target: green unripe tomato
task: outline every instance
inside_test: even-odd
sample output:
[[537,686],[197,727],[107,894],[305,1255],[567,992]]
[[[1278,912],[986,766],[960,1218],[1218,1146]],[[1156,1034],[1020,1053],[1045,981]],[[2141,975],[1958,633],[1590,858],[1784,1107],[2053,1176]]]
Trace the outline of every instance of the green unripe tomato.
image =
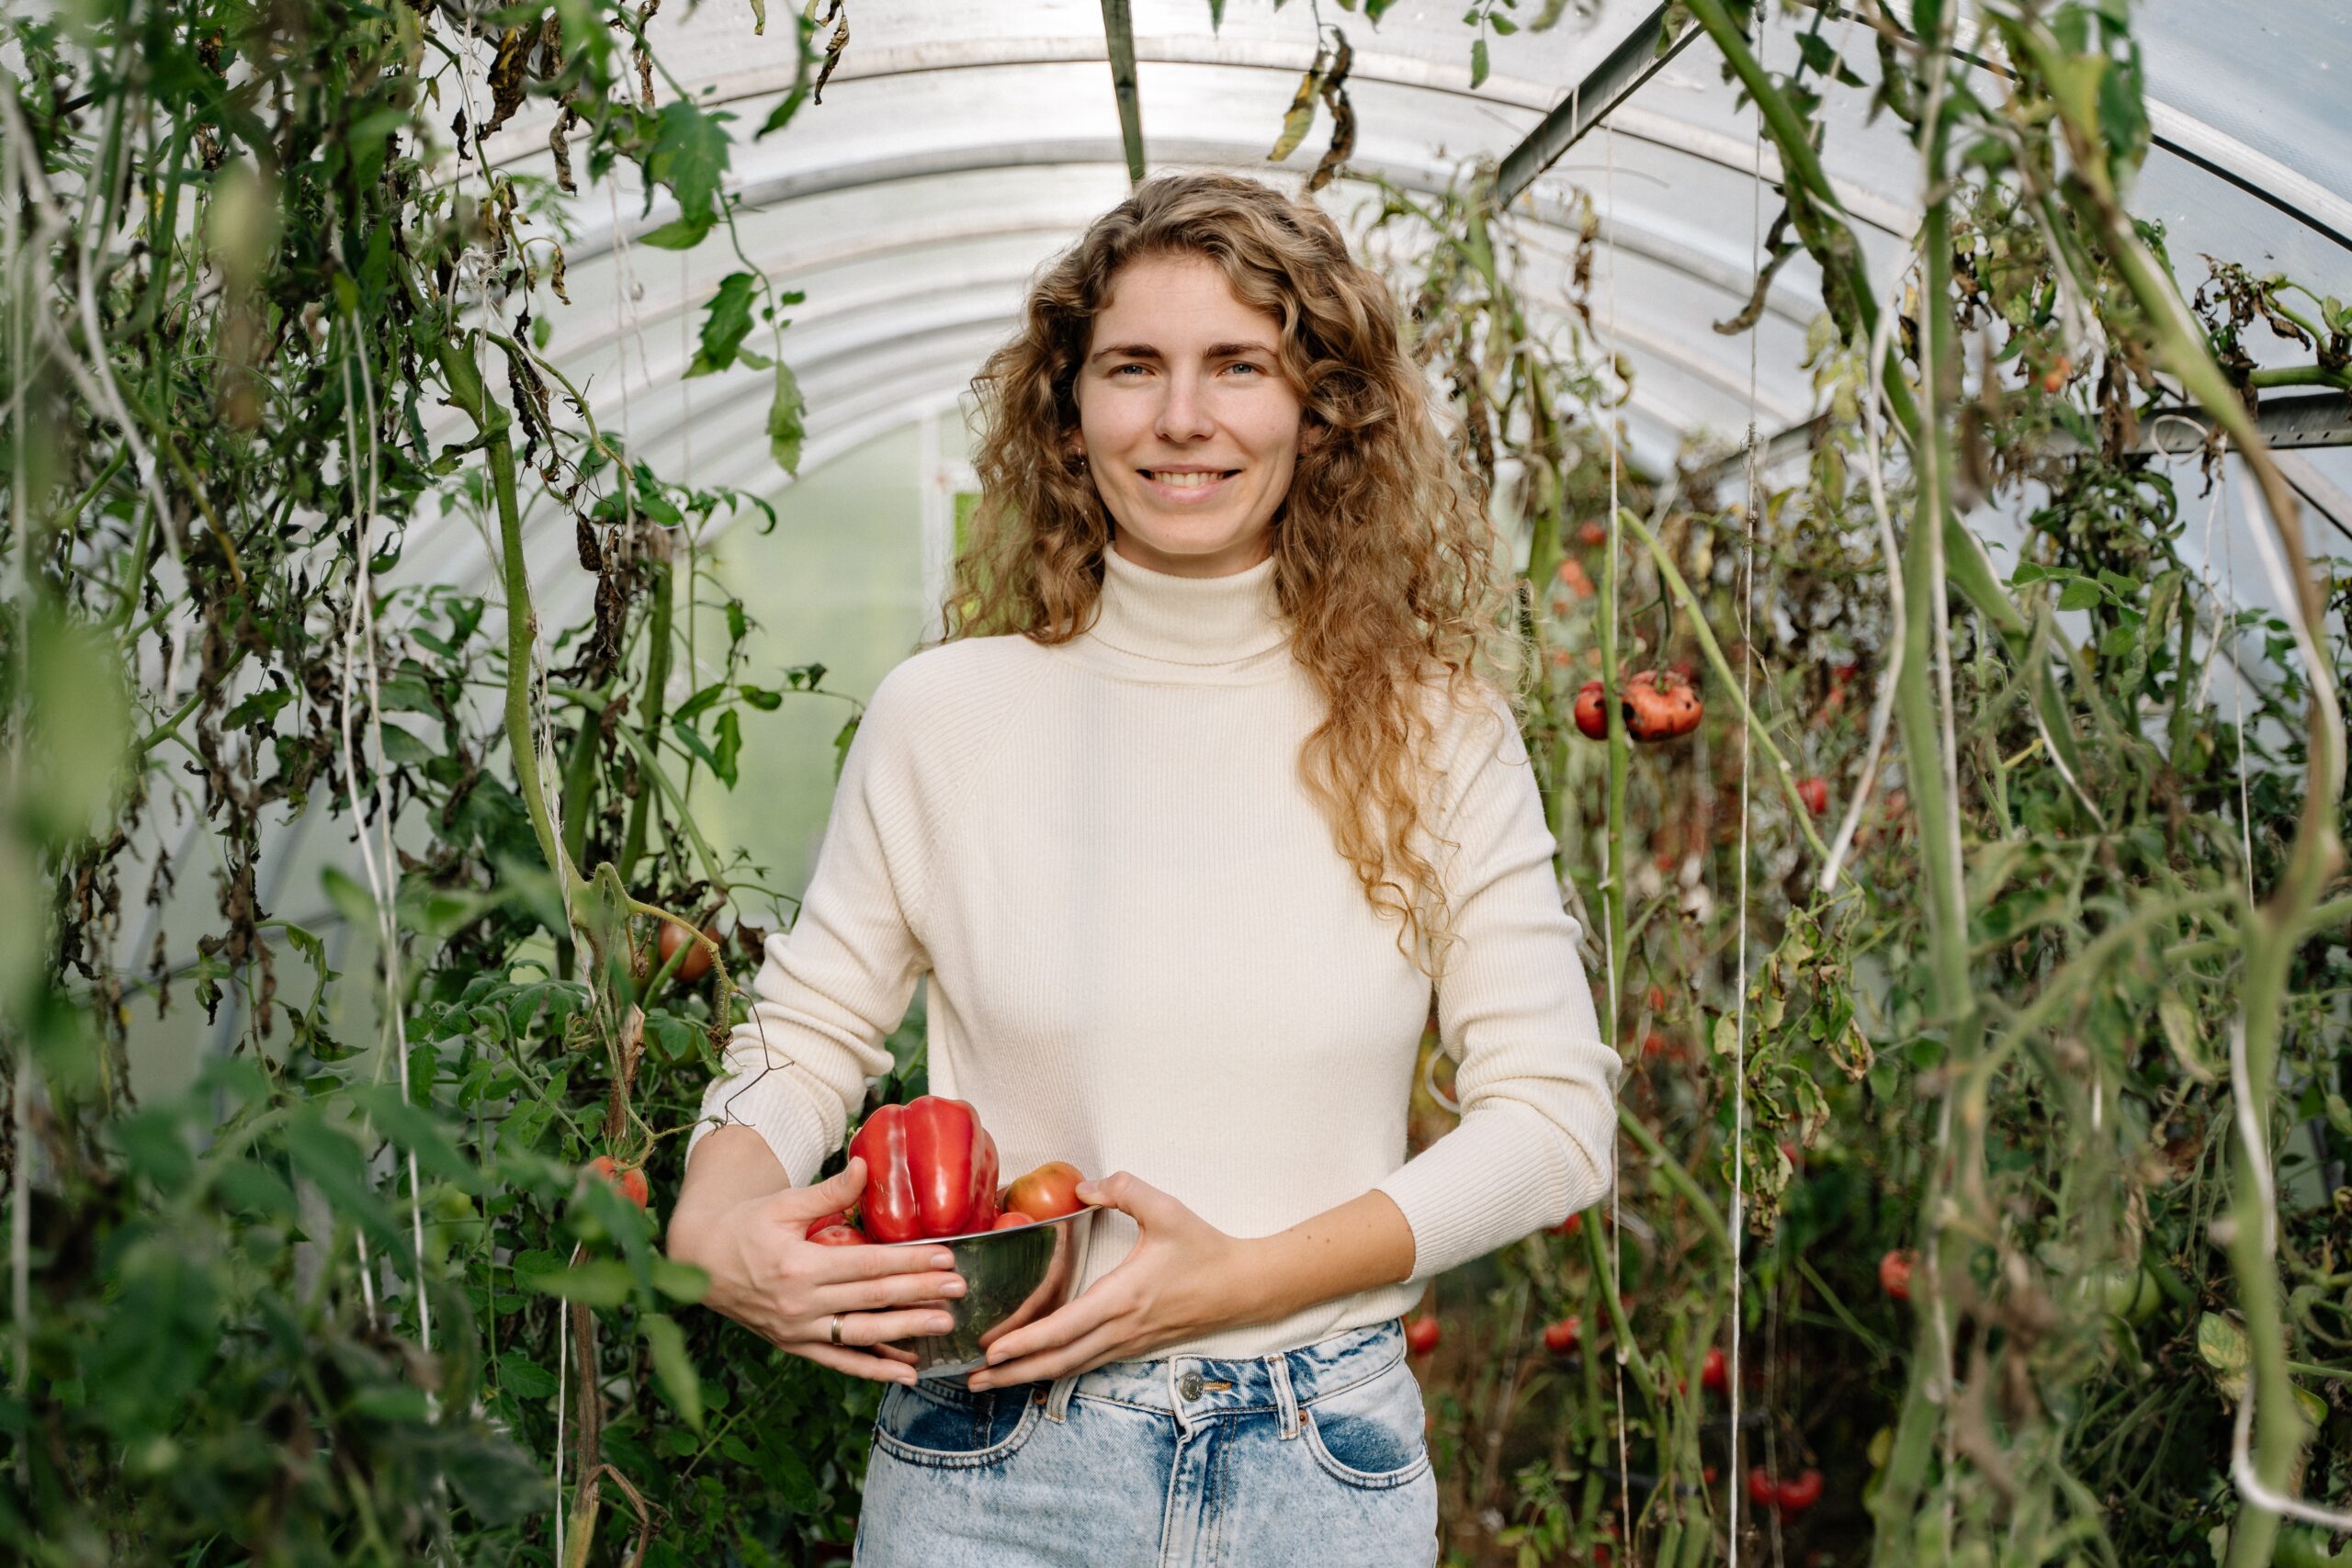
[[2352,1550],[2332,1553],[2325,1550],[2327,1536],[2316,1529],[2289,1526],[2280,1529],[2275,1540],[2273,1559],[2274,1568],[2352,1568]]
[[2135,1327],[2147,1323],[2163,1303],[2164,1293],[2156,1281],[2144,1269],[2134,1267],[2102,1270],[2100,1281],[2103,1309]]

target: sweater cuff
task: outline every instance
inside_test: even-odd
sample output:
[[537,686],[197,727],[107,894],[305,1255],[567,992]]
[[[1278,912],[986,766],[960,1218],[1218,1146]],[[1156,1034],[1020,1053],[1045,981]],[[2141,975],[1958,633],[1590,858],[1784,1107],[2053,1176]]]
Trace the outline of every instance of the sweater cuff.
[[786,1171],[791,1187],[809,1186],[832,1146],[806,1087],[795,1079],[796,1069],[786,1064],[761,1073],[746,1085],[731,1076],[718,1078],[707,1089],[697,1122],[689,1136],[685,1156],[690,1161],[695,1146],[718,1125],[745,1124],[759,1133]]
[[1481,1106],[1453,1129],[1377,1185],[1403,1212],[1415,1239],[1411,1280],[1440,1274],[1535,1232],[1594,1201],[1607,1189],[1607,1178],[1574,1149],[1550,1120],[1530,1107],[1508,1101]]

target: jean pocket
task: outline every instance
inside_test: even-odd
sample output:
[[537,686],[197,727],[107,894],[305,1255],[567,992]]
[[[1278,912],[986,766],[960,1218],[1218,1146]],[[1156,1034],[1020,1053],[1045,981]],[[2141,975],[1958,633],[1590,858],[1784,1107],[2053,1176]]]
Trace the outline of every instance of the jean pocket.
[[876,1419],[876,1440],[879,1450],[907,1462],[936,1468],[976,1468],[1002,1461],[1020,1448],[1034,1432],[1042,1415],[1043,1401],[1025,1387],[977,1393],[945,1382],[927,1382],[910,1385],[894,1385],[886,1391]]
[[1421,1477],[1430,1467],[1419,1385],[1401,1358],[1389,1370],[1351,1387],[1314,1400],[1302,1410],[1304,1436],[1319,1466],[1338,1480],[1361,1489],[1376,1490],[1403,1486]]

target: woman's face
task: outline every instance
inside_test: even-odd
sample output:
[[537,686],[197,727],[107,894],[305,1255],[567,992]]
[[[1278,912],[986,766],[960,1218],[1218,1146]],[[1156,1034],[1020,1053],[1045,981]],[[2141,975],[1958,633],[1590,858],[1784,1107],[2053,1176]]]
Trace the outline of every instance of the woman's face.
[[1238,299],[1216,262],[1195,255],[1139,257],[1115,274],[1107,305],[1094,319],[1087,353],[1075,381],[1080,440],[1093,480],[1117,526],[1113,547],[1135,564],[1173,575],[1210,577],[1245,570],[1271,554],[1271,524],[1290,486],[1300,439],[1302,400],[1279,367],[1277,321]]

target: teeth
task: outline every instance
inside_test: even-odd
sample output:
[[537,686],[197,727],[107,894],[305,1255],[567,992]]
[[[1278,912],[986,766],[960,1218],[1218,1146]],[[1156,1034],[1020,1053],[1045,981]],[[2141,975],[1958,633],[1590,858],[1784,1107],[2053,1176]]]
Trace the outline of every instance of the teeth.
[[1216,482],[1226,476],[1218,473],[1169,473],[1152,472],[1151,477],[1159,482],[1178,488],[1196,488]]

